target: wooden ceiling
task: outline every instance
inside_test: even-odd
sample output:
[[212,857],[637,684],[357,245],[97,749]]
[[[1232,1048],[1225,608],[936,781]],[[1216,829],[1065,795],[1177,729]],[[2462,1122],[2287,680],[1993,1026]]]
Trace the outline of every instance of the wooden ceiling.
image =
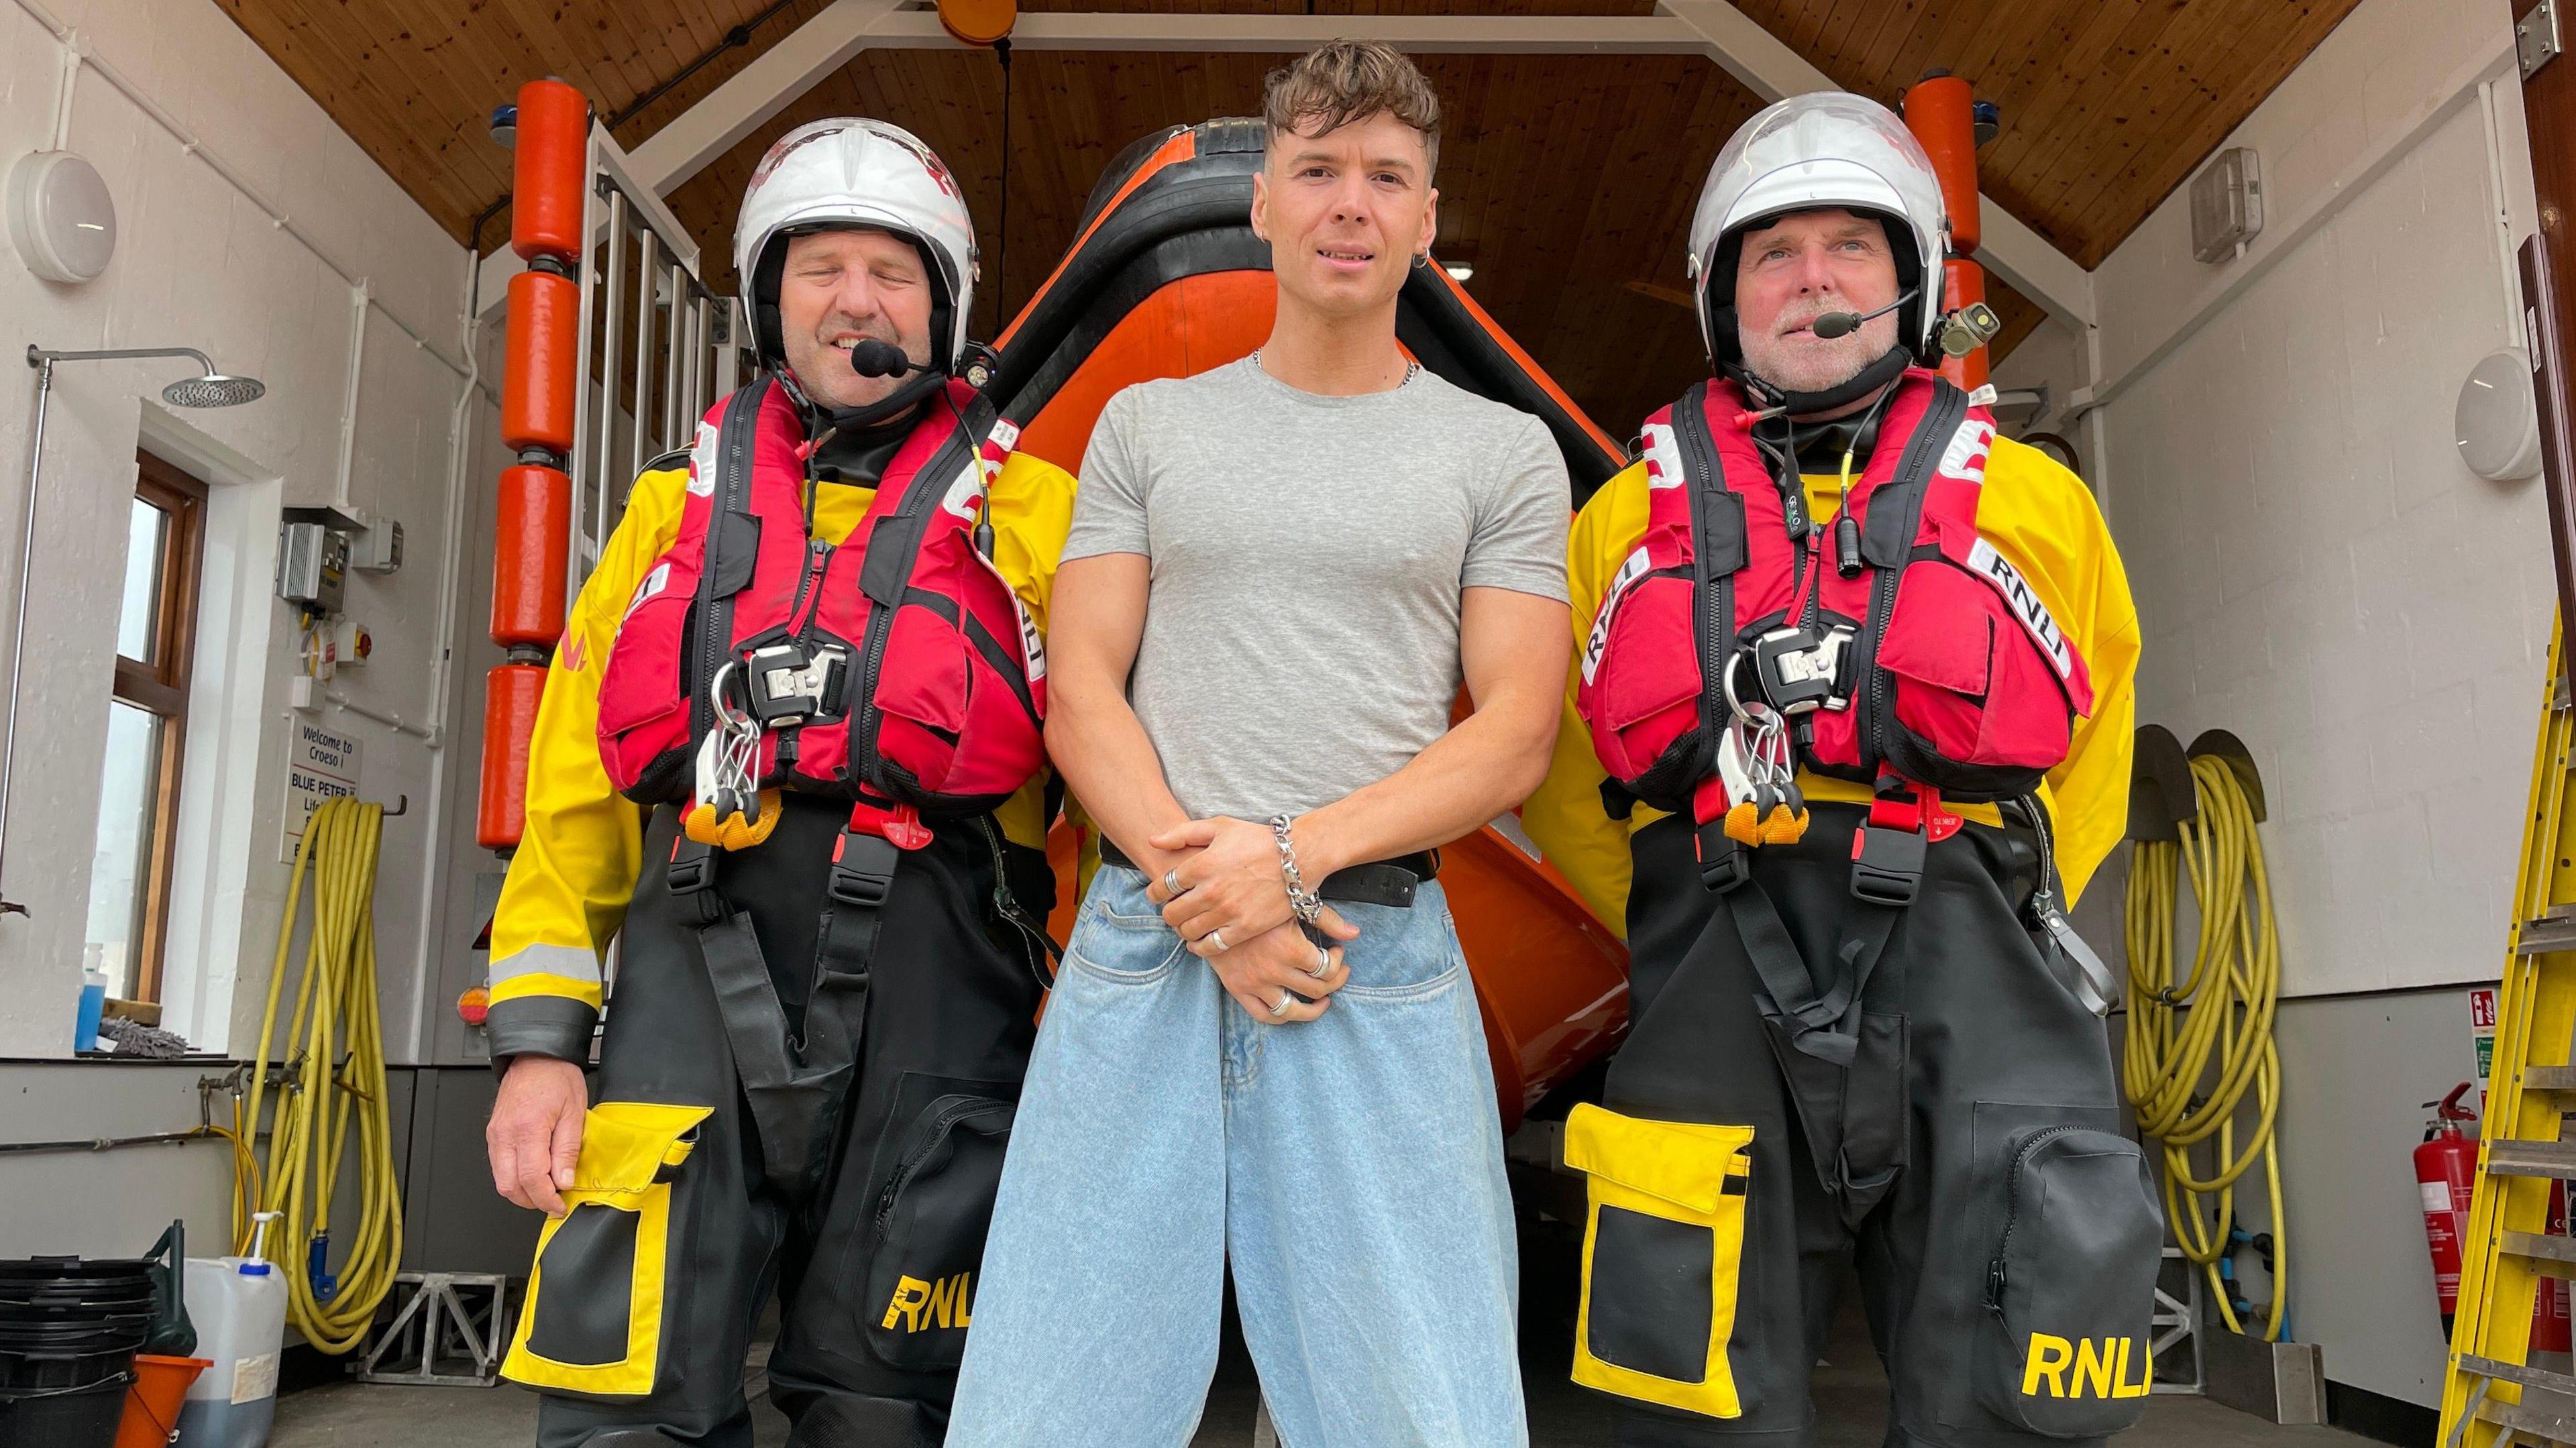
[[[1422,56],[1445,107],[1440,254],[1474,263],[1469,290],[1610,431],[1621,433],[1704,371],[1682,284],[1682,237],[1700,180],[1725,138],[1759,103],[1714,64],[1690,56]],[[2087,267],[2096,266],[2341,19],[2358,0],[1736,0],[1742,10],[1844,86],[1889,102],[1935,65],[1969,77],[2002,109],[2002,133],[1980,152],[1984,192]],[[823,8],[825,0],[221,0],[217,2],[458,240],[509,190],[509,154],[487,138],[488,113],[527,79],[552,73],[584,89],[630,149]],[[785,128],[830,113],[877,115],[916,130],[958,174],[984,240],[986,278],[974,331],[988,337],[1054,264],[1100,168],[1133,138],[1173,123],[1253,111],[1273,56],[1019,52],[1006,81],[989,51],[866,51],[670,196],[724,286],[731,215],[757,156]],[[1023,0],[1024,9],[1359,13],[1648,14],[1653,0]],[[2039,308],[1998,283],[1994,300],[2007,321],[1998,356],[2040,323]],[[487,249],[504,236],[505,212],[482,233]],[[636,99],[686,73],[640,108]]]

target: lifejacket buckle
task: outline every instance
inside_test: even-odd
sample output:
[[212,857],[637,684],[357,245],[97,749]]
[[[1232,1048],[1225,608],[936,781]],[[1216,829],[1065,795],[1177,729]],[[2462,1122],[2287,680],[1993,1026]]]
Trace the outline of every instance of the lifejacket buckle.
[[1715,893],[1729,892],[1750,878],[1751,858],[1748,848],[1725,830],[1730,803],[1727,786],[1715,775],[1703,779],[1694,790],[1694,837],[1695,855],[1704,887]]
[[1849,692],[1844,679],[1847,656],[1854,636],[1850,628],[1839,625],[1820,634],[1802,627],[1780,627],[1757,637],[1749,647],[1761,695],[1781,715],[1795,717],[1823,709],[1839,712],[1849,706]]
[[1912,796],[1882,794],[1872,802],[1869,824],[1885,829],[1919,833],[1930,843],[1940,843],[1955,835],[1965,823],[1964,818],[1943,806],[1939,792],[1928,786],[1910,785]]
[[790,640],[754,649],[746,661],[745,676],[749,710],[764,728],[819,717],[832,717],[840,714],[849,655],[842,647],[831,643],[810,650],[800,641]]
[[1695,851],[1703,886],[1710,891],[1721,894],[1734,890],[1751,877],[1750,850],[1725,832],[1723,817],[1717,820],[1697,824],[1694,834]]
[[1922,833],[1865,823],[1854,835],[1851,889],[1854,896],[1867,903],[1892,907],[1910,906],[1918,891],[1928,850],[1928,841]]
[[691,924],[702,929],[715,924],[723,918],[729,906],[714,888],[717,850],[682,834],[675,838],[672,857],[666,876],[666,885],[678,909]]
[[[1913,784],[1909,793],[1883,792],[1873,802],[1868,820],[1854,834],[1851,893],[1864,902],[1893,907],[1909,905],[1918,892],[1930,844],[1947,839],[1963,825],[1962,817],[1943,808],[1938,790]],[[1893,780],[1881,787],[1892,788]]]
[[901,858],[901,850],[890,839],[852,827],[844,830],[836,841],[828,893],[835,902],[869,908],[880,908],[890,895],[893,876]]
[[853,805],[850,821],[836,841],[829,885],[830,896],[838,902],[874,908],[882,905],[890,893],[891,881],[904,852],[926,847],[934,837],[914,806],[900,803],[884,809],[864,798]]
[[714,871],[714,848],[678,835],[674,840],[673,852],[666,876],[667,889],[675,896],[691,895],[709,888]]

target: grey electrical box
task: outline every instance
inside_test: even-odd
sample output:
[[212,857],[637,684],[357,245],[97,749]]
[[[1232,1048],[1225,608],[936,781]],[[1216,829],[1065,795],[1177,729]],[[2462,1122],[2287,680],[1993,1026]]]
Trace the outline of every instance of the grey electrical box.
[[2235,147],[2222,152],[2190,182],[2190,204],[2195,258],[2206,264],[2228,259],[2242,246],[2260,234],[2264,223],[2258,156],[2251,148]]
[[343,604],[348,552],[346,536],[316,514],[330,516],[328,509],[288,509],[282,519],[275,584],[278,597],[316,616],[337,613]]
[[389,519],[377,519],[348,539],[348,567],[354,570],[389,575],[399,570],[403,556],[403,531],[400,522]]

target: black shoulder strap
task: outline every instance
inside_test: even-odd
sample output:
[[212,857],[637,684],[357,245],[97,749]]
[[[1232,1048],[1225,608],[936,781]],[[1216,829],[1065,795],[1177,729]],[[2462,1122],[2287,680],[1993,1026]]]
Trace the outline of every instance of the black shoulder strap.
[[[880,517],[864,544],[860,581],[863,592],[884,612],[901,601],[933,505],[944,492],[945,480],[970,462],[997,420],[996,409],[983,393],[977,392],[958,416],[959,425],[916,471],[897,510]],[[935,393],[924,407],[946,408],[950,404],[943,393]]]
[[1735,650],[1737,625],[1733,577],[1750,563],[1744,500],[1728,487],[1719,453],[1706,419],[1707,382],[1701,381],[1688,390],[1671,413],[1691,508],[1694,598],[1694,636],[1702,678],[1700,717],[1704,734],[1701,765],[1693,772],[1693,782],[1715,764],[1717,733],[1729,717],[1724,694],[1724,671]]
[[[862,648],[849,734],[852,769],[875,790],[895,799],[902,796],[887,777],[877,746],[880,719],[874,698],[895,614],[904,598],[932,510],[944,495],[946,482],[959,468],[971,465],[999,415],[986,393],[975,392],[956,419],[959,424],[914,473],[896,510],[879,517],[863,544],[859,584],[872,605]],[[951,406],[944,390],[934,395],[932,406]]]
[[719,425],[706,536],[695,610],[694,646],[683,660],[682,677],[690,702],[692,747],[714,727],[713,706],[706,696],[706,684],[729,657],[733,635],[733,598],[748,584],[758,556],[758,522],[749,505],[758,418],[772,381],[765,372],[729,397]]
[[[1967,395],[1943,378],[1934,378],[1934,393],[1907,440],[1896,468],[1885,484],[1873,490],[1863,505],[1862,557],[1874,569],[1869,610],[1855,642],[1856,678],[1874,679],[1883,633],[1892,614],[1902,573],[1909,562],[1933,470],[1968,411]],[[1877,774],[1885,763],[1879,745],[1884,722],[1878,715],[1879,689],[1865,686],[1856,698],[1860,765],[1865,772]]]
[[1896,468],[1886,484],[1874,491],[1864,507],[1862,555],[1869,564],[1883,570],[1903,568],[1919,530],[1927,483],[1944,450],[1968,413],[1968,396],[1945,378],[1935,377],[1933,395],[1908,439]]

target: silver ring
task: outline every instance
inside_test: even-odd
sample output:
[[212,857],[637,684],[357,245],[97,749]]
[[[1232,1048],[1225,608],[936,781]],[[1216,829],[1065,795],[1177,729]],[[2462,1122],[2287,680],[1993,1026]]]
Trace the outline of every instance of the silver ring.
[[1229,948],[1224,940],[1221,927],[1210,931],[1203,939],[1202,943],[1209,944],[1215,953],[1223,953]]
[[1329,974],[1332,964],[1328,948],[1317,945],[1317,966],[1307,973],[1318,980],[1322,979]]
[[1270,1007],[1270,1014],[1275,1018],[1284,1017],[1295,999],[1293,992],[1283,990],[1281,997]]
[[1176,897],[1182,891],[1177,879],[1177,867],[1166,871],[1162,881],[1167,893]]

